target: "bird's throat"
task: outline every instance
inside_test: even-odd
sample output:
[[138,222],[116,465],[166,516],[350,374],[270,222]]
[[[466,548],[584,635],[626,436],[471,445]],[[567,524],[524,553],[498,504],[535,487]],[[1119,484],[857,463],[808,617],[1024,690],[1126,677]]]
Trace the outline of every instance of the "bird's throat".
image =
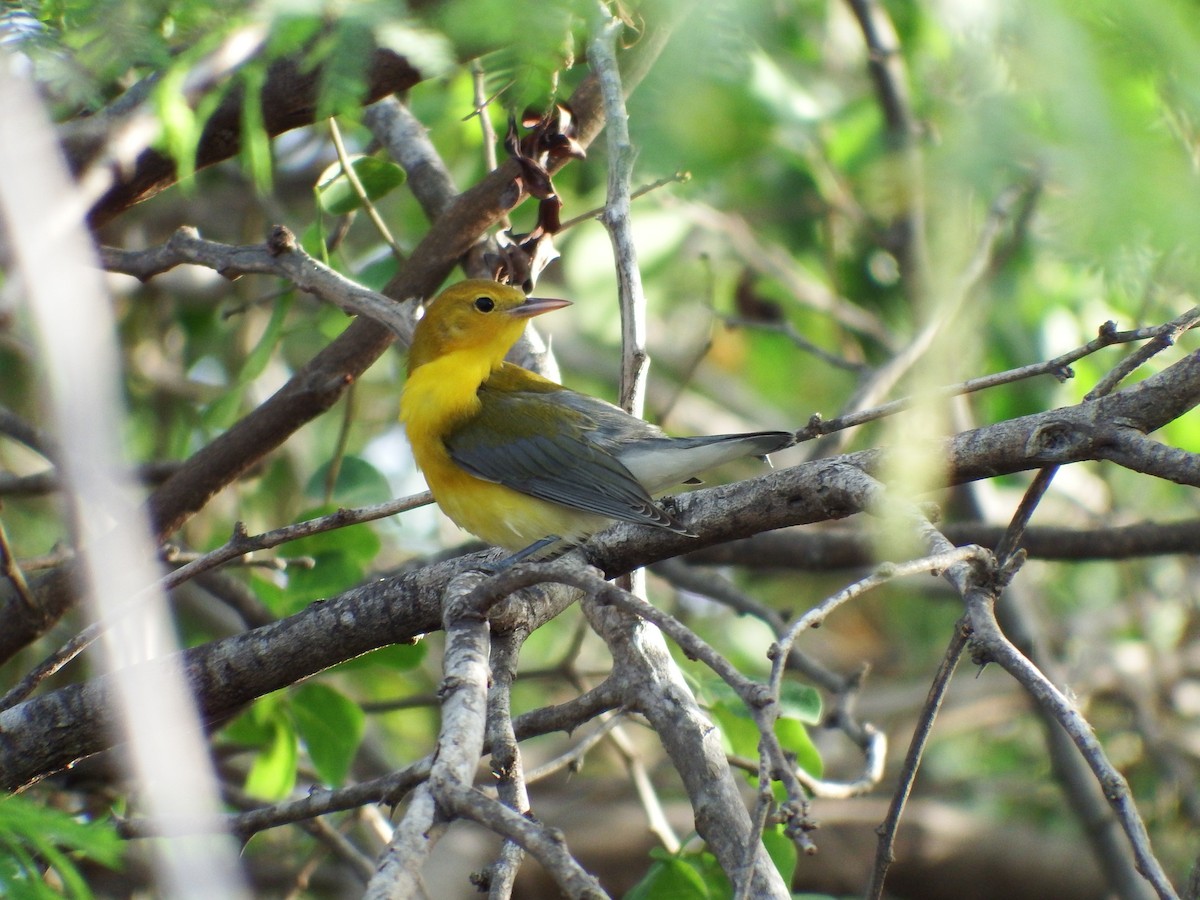
[[490,360],[480,359],[477,353],[456,352],[446,354],[417,367],[409,374],[402,392],[400,418],[411,435],[414,431],[440,439],[465,420],[477,414],[480,408],[478,390],[491,373],[492,367]]

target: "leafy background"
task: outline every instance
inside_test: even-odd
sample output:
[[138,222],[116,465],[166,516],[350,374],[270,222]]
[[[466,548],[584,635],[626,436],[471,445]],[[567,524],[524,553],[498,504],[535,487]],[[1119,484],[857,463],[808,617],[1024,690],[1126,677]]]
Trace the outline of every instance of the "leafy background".
[[[835,415],[863,377],[953,302],[994,204],[1018,194],[1032,211],[1004,220],[1007,250],[892,396],[1039,361],[1086,342],[1108,318],[1125,328],[1166,322],[1195,301],[1200,22],[1185,2],[885,3],[902,49],[915,134],[890,129],[869,77],[863,39],[847,4],[802,1],[757,4],[722,2],[692,8],[628,106],[639,183],[667,182],[636,201],[634,220],[650,309],[651,389],[647,414],[679,433],[802,426],[814,412]],[[2,38],[37,80],[57,122],[79,123],[149,76],[163,143],[186,169],[206,114],[226,91],[260,84],[271,57],[304,51],[323,70],[321,100],[379,194],[375,202],[402,250],[411,250],[428,228],[422,211],[360,120],[363,48],[385,45],[409,56],[427,77],[405,96],[462,188],[487,172],[468,58],[479,55],[493,126],[503,135],[507,113],[568,95],[587,70],[576,58],[593,11],[586,4],[457,0],[445,4],[71,2],[7,5]],[[1131,781],[1167,870],[1181,878],[1194,855],[1198,718],[1196,568],[1191,556],[1029,565],[1016,585],[1107,749]],[[112,275],[125,369],[125,451],[137,464],[182,460],[252,409],[349,322],[343,314],[279,283],[185,267],[146,283]],[[213,738],[224,780],[264,801],[396,767],[424,755],[435,732],[440,637],[379,651],[258,702]],[[953,858],[999,835],[1038,834],[1045,854],[1084,866],[1083,837],[1049,774],[1041,729],[1008,679],[988,669],[956,681],[919,782],[910,828]],[[130,249],[161,243],[182,223],[227,243],[259,243],[270,224],[285,223],[311,247],[345,229],[328,262],[371,287],[382,288],[396,264],[367,217],[317,189],[335,156],[324,123],[267,141],[250,111],[242,157],[195,174],[102,229],[101,242]],[[404,357],[390,352],[365,374],[345,400],[191,520],[174,541],[189,552],[217,547],[241,520],[252,532],[421,489],[395,420]],[[950,594],[927,579],[891,585],[837,614],[804,647],[840,671],[871,667],[860,713],[889,732],[896,760],[959,609]],[[648,739],[628,748],[598,747],[579,774],[558,774],[536,789],[534,809],[588,808],[564,829],[619,893],[651,871],[634,896],[721,896],[701,856],[685,863],[651,854],[626,771],[632,754],[652,772],[668,805],[681,797]],[[137,880],[139,849],[125,847],[125,876],[100,872],[116,855],[102,800],[76,784],[51,782],[0,805],[0,837],[16,862],[0,870],[9,892],[115,893]],[[426,509],[286,545],[272,561],[229,571],[275,617],[464,539],[436,512]],[[616,285],[607,235],[590,219],[565,230],[538,292],[573,298],[575,307],[545,321],[567,385],[613,399],[619,358]],[[1080,362],[1071,381],[1042,378],[927,407],[850,435],[849,448],[910,441],[1078,401],[1124,352],[1116,348]],[[1194,493],[1109,466],[1087,463],[1062,472],[1037,522],[1082,527],[1194,516]],[[513,705],[524,710],[567,698],[605,669],[604,649],[570,610],[528,641]],[[59,496],[19,490],[46,462],[12,440],[0,440],[4,525],[17,558],[32,563],[68,536]],[[250,840],[245,858],[273,889],[340,897],[348,875],[302,830],[281,828]],[[652,577],[651,594],[747,671],[766,672],[767,628]],[[842,891],[825,869],[865,868],[887,783],[867,799],[818,806],[833,863],[802,861],[797,885]],[[8,305],[0,338],[0,403],[30,422],[43,422],[37,369],[20,310]],[[746,592],[780,609],[801,610],[843,586],[852,572],[729,571]],[[267,34],[263,52],[188,103],[182,88],[195,63],[242,28]],[[565,220],[603,205],[606,163],[603,141],[555,177]],[[230,633],[235,623],[202,587],[177,591],[178,630],[190,646]],[[950,519],[973,503],[989,521],[1005,522],[1028,479],[1012,476],[974,486],[971,497],[940,495]],[[915,290],[896,254],[898,230],[915,197],[926,206],[928,249],[924,290]],[[858,757],[808,710],[816,766],[849,777]],[[11,682],[82,625],[71,617],[3,669]],[[1160,438],[1183,449],[1200,450],[1193,414],[1171,424]],[[738,725],[689,667],[737,753]],[[460,884],[464,867],[446,853],[430,885]],[[542,738],[526,747],[531,767],[561,751],[566,742]],[[916,840],[905,848],[915,877],[938,872]],[[896,896],[935,896],[909,884],[904,858],[896,871]],[[40,884],[19,873],[37,856],[56,873]],[[837,365],[798,346],[788,329],[835,357]],[[513,213],[516,232],[533,224],[530,203]],[[807,300],[814,294],[837,297],[834,313]],[[360,837],[370,824],[350,815],[343,826]],[[1079,897],[1103,891],[1085,872]],[[84,661],[57,681],[86,677]],[[668,894],[671,876],[691,886]],[[919,470],[897,476],[919,486]]]

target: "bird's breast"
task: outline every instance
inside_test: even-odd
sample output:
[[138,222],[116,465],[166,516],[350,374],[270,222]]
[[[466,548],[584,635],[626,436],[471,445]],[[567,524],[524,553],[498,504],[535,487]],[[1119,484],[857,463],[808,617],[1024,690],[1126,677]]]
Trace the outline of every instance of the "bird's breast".
[[455,463],[446,448],[445,439],[480,412],[482,404],[477,391],[490,372],[473,365],[470,359],[456,360],[453,354],[420,366],[410,373],[401,397],[401,416],[416,462],[440,507],[456,524],[490,543],[516,550],[552,533],[573,539],[591,533],[606,523],[604,519],[524,495],[510,488],[472,476]]

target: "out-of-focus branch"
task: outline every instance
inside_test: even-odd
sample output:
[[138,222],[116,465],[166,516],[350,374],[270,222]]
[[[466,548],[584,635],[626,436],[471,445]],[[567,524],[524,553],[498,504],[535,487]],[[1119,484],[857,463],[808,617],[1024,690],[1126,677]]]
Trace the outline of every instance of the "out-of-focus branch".
[[[850,414],[872,406],[889,394],[894,386],[907,374],[952,322],[968,301],[982,285],[996,255],[1004,246],[1002,240],[1008,225],[1018,217],[1018,211],[1033,201],[1040,188],[1036,181],[1012,186],[996,199],[978,236],[973,254],[956,280],[915,336],[864,381],[847,404]],[[820,440],[812,450],[813,455],[823,455],[845,446],[844,435]],[[875,0],[851,0],[852,6],[865,6],[882,15]],[[921,264],[918,271],[925,272],[925,265]],[[919,292],[925,287],[914,287]]]
[[[1101,326],[1096,338],[1084,345],[1045,362],[1031,364],[1002,372],[971,379],[930,392],[924,398],[959,396],[1042,375],[1049,374],[1061,381],[1074,377],[1071,364],[1104,348],[1117,344],[1148,340],[1156,345],[1165,332],[1178,333],[1177,321],[1186,320],[1191,328],[1200,317],[1200,308],[1193,308],[1178,319],[1164,325],[1118,332],[1114,323],[1110,321]],[[910,408],[918,398],[908,396],[868,409],[858,410],[827,420],[815,416],[808,426],[797,433],[797,440],[802,441],[878,420]]]
[[893,233],[887,241],[888,249],[897,257],[907,297],[915,306],[926,300],[929,286],[929,265],[927,239],[925,232],[926,210],[925,183],[922,155],[917,140],[918,134],[909,94],[907,71],[895,28],[882,4],[875,0],[846,0],[861,29],[868,52],[867,65],[885,121],[888,144],[902,162],[903,176],[894,184],[904,195],[903,207],[892,226]]
[[[278,59],[269,66],[260,97],[264,128],[270,137],[314,122],[323,67],[306,65],[299,56]],[[88,217],[94,228],[107,223],[131,207],[173,184],[177,176],[176,162],[159,150],[147,149],[140,153],[130,171],[114,171],[112,187],[93,205]],[[196,151],[196,169],[203,168],[236,155],[242,145],[244,91],[237,87],[228,93],[204,126]],[[421,80],[421,74],[404,58],[385,48],[375,48],[371,53],[364,75],[364,104],[373,102],[386,95],[407,89]],[[108,136],[102,134],[101,140],[73,141],[67,145],[72,167],[80,171],[89,164]]]
[[[869,530],[842,526],[834,526],[817,530],[791,530],[761,533],[746,539],[713,546],[687,554],[683,561],[696,565],[739,565],[751,568],[784,569],[819,572],[870,566],[879,563],[877,544]],[[1200,554],[1200,519],[1188,519],[1170,523],[1144,522],[1130,525],[1093,528],[1079,527],[1030,526],[1024,533],[1021,546],[1030,558],[1049,560],[1112,560],[1163,555]],[[950,522],[941,529],[955,546],[969,544],[997,548],[1007,527],[976,522]]]
[[[82,217],[82,203],[57,150],[53,129],[34,87],[5,65],[0,75],[0,228],[11,242],[14,263],[10,276],[20,285],[40,354],[39,367],[50,419],[56,422],[61,469],[72,489],[68,506],[80,552],[75,568],[95,621],[113,621],[115,611],[137,585],[154,581],[155,563],[145,518],[131,508],[127,485],[121,482],[121,434],[126,412],[120,400],[117,327]],[[180,813],[201,817],[215,813],[220,801],[193,698],[186,689],[170,615],[161,592],[155,592],[136,617],[110,632],[97,661],[112,687],[110,731],[123,743],[121,765],[131,779],[138,804],[153,815]],[[231,840],[221,838],[159,841],[152,850],[158,893],[200,900],[208,892],[232,898],[245,897],[241,869]],[[18,599],[26,616],[38,617],[40,611],[26,591]],[[77,308],[64,310],[63,298],[77,298]],[[197,884],[194,874],[204,868],[207,885]]]

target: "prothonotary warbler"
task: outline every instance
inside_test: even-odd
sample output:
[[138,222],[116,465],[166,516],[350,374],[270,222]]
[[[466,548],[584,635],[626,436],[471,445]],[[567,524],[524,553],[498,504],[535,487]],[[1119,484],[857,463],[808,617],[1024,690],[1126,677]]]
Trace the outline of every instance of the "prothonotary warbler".
[[467,280],[447,288],[432,301],[415,328],[400,412],[417,463],[440,507],[456,524],[491,544],[544,556],[577,543],[615,520],[659,526],[684,535],[692,532],[654,501],[653,494],[713,467],[744,456],[763,456],[793,443],[790,432],[774,431],[678,439],[604,401],[576,392],[503,359],[531,317],[570,305],[567,300],[527,298],[519,289],[486,280]]

